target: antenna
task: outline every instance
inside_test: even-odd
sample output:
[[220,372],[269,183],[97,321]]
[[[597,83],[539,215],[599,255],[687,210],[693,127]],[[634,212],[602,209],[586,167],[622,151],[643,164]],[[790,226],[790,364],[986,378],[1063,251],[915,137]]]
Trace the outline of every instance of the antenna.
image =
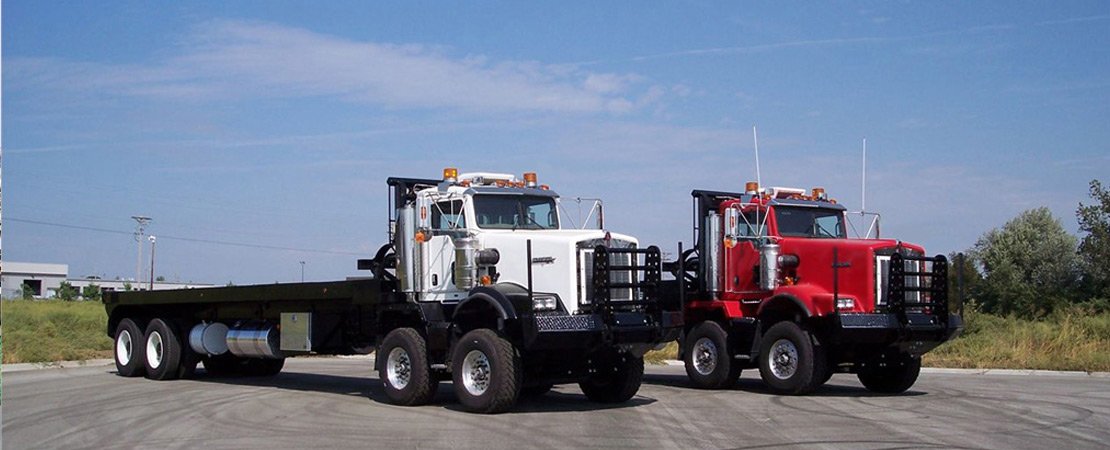
[[863,139],[862,166],[861,195],[861,213],[866,212],[866,168],[867,146],[867,141],[865,137]]
[[757,184],[761,190],[762,187],[760,171],[759,152],[757,130],[755,125],[753,125],[753,137],[755,153],[755,157],[757,177]]

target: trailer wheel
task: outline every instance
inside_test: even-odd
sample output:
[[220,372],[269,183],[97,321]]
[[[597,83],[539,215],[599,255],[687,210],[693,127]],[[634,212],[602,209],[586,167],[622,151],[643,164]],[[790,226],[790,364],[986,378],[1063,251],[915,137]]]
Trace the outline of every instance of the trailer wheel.
[[120,322],[115,331],[114,357],[118,375],[126,377],[133,377],[143,375],[145,370],[143,360],[145,359],[144,352],[145,347],[143,338],[144,334],[141,328],[130,318],[125,318]]
[[147,378],[157,380],[164,380],[176,378],[180,367],[182,350],[180,340],[174,327],[162,319],[153,319],[147,327],[144,341],[145,345],[143,359]]
[[644,362],[642,358],[623,354],[601,370],[580,383],[580,387],[587,398],[594,402],[605,403],[623,403],[635,396],[641,386],[644,370]]
[[516,402],[521,390],[522,381],[521,362],[512,344],[491,329],[476,329],[465,334],[456,345],[452,353],[452,373],[454,389],[459,400],[465,408],[473,412],[484,413],[499,413],[509,410]]
[[920,373],[921,365],[921,359],[907,354],[901,354],[893,357],[879,358],[861,368],[857,375],[860,381],[869,391],[887,394],[897,394],[908,390],[916,381]]
[[759,358],[761,379],[775,393],[792,395],[808,393],[816,388],[815,378],[819,380],[824,374],[825,359],[819,355],[820,350],[815,350],[811,334],[794,322],[784,321],[772,326],[761,338],[761,349]]
[[409,328],[398,328],[387,334],[377,352],[376,358],[384,358],[379,363],[379,376],[389,401],[394,404],[408,406],[422,405],[430,402],[435,394],[437,384],[430,371],[425,341],[416,330]]
[[740,376],[743,367],[733,358],[728,345],[727,333],[717,322],[707,321],[699,324],[692,329],[684,341],[688,346],[684,353],[684,364],[689,378],[696,387],[704,389],[719,389],[731,386]]

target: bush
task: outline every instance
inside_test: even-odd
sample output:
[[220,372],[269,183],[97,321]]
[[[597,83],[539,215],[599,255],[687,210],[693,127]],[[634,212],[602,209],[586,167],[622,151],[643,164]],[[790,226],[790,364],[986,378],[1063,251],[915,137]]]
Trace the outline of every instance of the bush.
[[34,301],[12,300],[3,302],[4,340],[3,363],[42,362],[106,358],[111,356],[113,341],[106,334],[107,317],[103,305],[98,302],[67,302],[60,300],[44,300]]

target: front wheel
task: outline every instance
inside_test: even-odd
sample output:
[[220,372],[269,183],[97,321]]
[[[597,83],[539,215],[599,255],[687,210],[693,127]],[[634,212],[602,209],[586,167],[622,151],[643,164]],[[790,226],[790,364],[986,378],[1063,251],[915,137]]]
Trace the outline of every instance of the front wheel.
[[642,357],[635,357],[625,354],[617,356],[615,360],[607,364],[603,364],[601,369],[579,384],[586,397],[592,401],[602,403],[622,403],[631,399],[638,391],[641,385],[644,371],[644,362]]
[[741,373],[741,365],[733,357],[728,345],[728,337],[726,332],[717,322],[707,321],[699,324],[693,328],[683,341],[686,346],[684,353],[684,360],[686,372],[689,378],[696,387],[704,389],[719,389],[731,386],[739,377]]
[[860,381],[869,391],[887,394],[897,394],[908,390],[916,381],[920,373],[921,365],[921,359],[907,354],[902,354],[892,357],[882,357],[863,366],[857,374]]
[[397,328],[386,335],[376,354],[376,358],[383,358],[379,363],[379,377],[389,401],[394,404],[408,406],[424,405],[430,402],[435,395],[437,383],[431,373],[424,338],[413,328]]
[[784,321],[771,326],[761,337],[761,349],[759,357],[761,378],[774,393],[794,395],[808,393],[815,389],[825,374],[825,358],[819,354],[820,349],[815,348],[811,334],[794,322]]
[[452,374],[454,389],[459,400],[465,408],[473,412],[484,413],[499,413],[509,410],[516,402],[521,390],[522,380],[521,368],[522,364],[511,343],[492,330],[486,329],[478,329],[466,333],[456,345],[452,353]]

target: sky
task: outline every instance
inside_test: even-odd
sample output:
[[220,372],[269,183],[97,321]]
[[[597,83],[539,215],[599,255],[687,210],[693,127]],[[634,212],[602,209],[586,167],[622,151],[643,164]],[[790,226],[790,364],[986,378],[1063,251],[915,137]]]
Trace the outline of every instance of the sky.
[[924,245],[931,254],[968,249],[983,234],[1028,209],[1047,205],[1067,230],[1077,234],[1075,211],[1093,179],[1110,179],[1110,2],[1072,2],[661,2],[69,2],[3,1],[2,10],[3,259],[68,264],[71,277],[135,278],[137,260],[133,215],[153,217],[146,232],[157,236],[156,273],[170,280],[238,284],[300,281],[302,264],[308,281],[357,276],[356,259],[370,256],[386,241],[386,184],[389,176],[438,178],[444,168],[515,173],[534,171],[566,199],[597,196],[605,200],[606,227],[672,251],[680,240],[690,247],[691,189],[739,190],[756,176],[752,126],[758,127],[760,176],[765,186],[821,187],[852,211],[861,208],[862,142],[867,139],[866,210],[882,213],[882,235]]

